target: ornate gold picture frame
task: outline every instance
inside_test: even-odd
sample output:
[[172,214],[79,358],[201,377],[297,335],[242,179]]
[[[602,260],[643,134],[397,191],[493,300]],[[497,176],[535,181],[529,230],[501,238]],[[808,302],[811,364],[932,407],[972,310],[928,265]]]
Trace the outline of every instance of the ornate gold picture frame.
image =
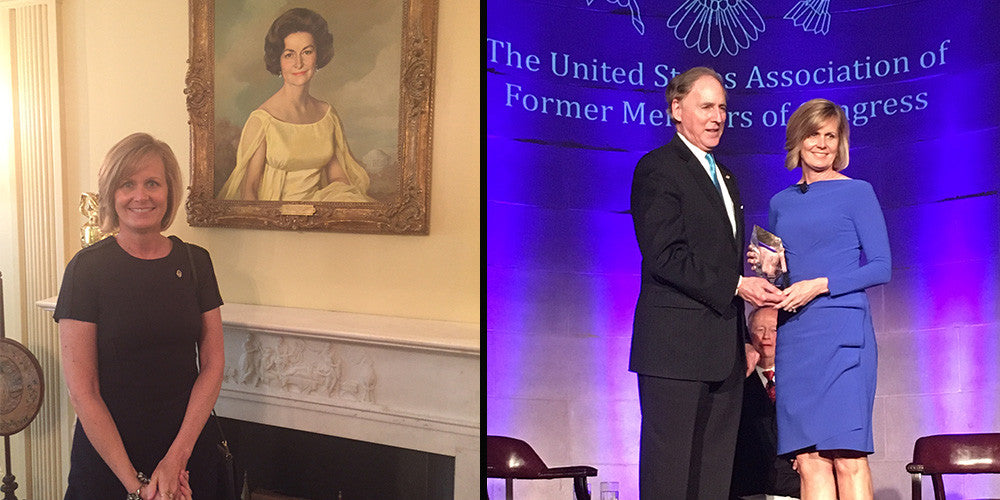
[[[377,58],[386,67],[385,55],[391,48],[374,55],[350,55],[352,37],[338,41],[337,16],[346,17],[362,3],[348,0],[304,0],[298,2],[335,21],[329,23],[334,36],[334,60],[319,76],[330,79],[341,78],[343,94],[323,95],[336,109],[355,107],[355,120],[341,112],[344,134],[352,149],[366,139],[352,140],[352,130],[364,130],[369,121],[382,124],[383,146],[395,135],[394,147],[374,148],[358,161],[371,177],[370,201],[252,200],[222,199],[221,187],[233,169],[234,147],[242,122],[260,101],[229,89],[255,87],[245,82],[220,90],[220,85],[235,80],[229,76],[237,66],[229,61],[235,57],[256,57],[262,74],[264,35],[273,13],[260,13],[258,21],[244,22],[245,35],[233,35],[234,27],[226,25],[224,48],[217,45],[217,28],[246,16],[247,8],[239,8],[239,17],[227,11],[218,17],[216,1],[224,8],[230,0],[190,0],[190,58],[185,91],[191,129],[191,185],[186,205],[188,222],[191,226],[423,235],[429,232],[429,218],[433,96],[437,11],[437,0],[375,0],[376,4],[402,15],[398,80],[398,127],[385,133],[393,120],[369,120],[359,108],[365,105],[364,92],[396,88],[394,81],[378,81],[378,77],[397,72],[372,69]],[[272,79],[260,85],[266,94],[281,85],[281,80]],[[382,94],[370,96],[381,106],[391,99]],[[352,68],[365,74],[350,82]],[[383,25],[395,26],[388,18],[377,21]],[[372,44],[355,45],[356,53]],[[352,27],[359,23],[356,17],[350,20]],[[338,60],[351,62],[346,69]],[[223,61],[217,61],[217,54],[224,54]],[[395,43],[390,35],[388,45]]]

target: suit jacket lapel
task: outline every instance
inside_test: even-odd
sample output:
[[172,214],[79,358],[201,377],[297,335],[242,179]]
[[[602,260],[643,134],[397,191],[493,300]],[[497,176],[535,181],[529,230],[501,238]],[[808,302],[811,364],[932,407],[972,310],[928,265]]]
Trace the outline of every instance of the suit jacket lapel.
[[684,165],[688,169],[688,173],[692,176],[702,192],[716,211],[721,213],[721,216],[726,219],[728,224],[728,219],[722,197],[702,165],[692,152],[679,136],[679,134],[676,134],[671,142],[680,155],[685,161]]
[[719,165],[725,185],[728,190],[733,204],[734,212],[734,221],[736,225],[734,242],[738,250],[744,240],[743,205],[736,184],[735,178],[730,171],[723,166]]
[[[732,233],[732,229],[722,195],[716,188],[710,177],[700,162],[679,136],[676,133],[671,142],[685,161],[685,166],[714,210],[721,221]],[[734,217],[736,221],[742,221],[742,212],[738,194],[735,188],[735,179],[729,171],[717,163],[734,204]],[[736,237],[733,241],[734,248],[738,251],[741,244],[735,242],[742,241],[741,224],[737,223]]]

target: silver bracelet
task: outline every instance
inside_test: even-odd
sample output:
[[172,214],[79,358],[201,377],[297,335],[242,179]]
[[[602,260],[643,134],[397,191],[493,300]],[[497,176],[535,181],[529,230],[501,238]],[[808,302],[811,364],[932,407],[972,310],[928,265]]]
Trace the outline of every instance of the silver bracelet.
[[141,496],[141,491],[142,487],[148,485],[150,481],[148,477],[147,478],[143,472],[137,472],[137,478],[141,484],[139,488],[133,493],[132,492],[128,493],[126,500],[143,500]]

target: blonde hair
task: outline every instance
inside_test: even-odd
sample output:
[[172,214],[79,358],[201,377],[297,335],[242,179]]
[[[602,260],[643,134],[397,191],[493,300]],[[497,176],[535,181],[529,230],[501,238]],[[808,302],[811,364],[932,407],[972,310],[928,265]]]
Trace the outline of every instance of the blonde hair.
[[790,171],[800,166],[802,142],[811,134],[819,130],[823,123],[832,118],[836,118],[839,143],[833,165],[834,171],[840,171],[847,167],[849,162],[849,128],[846,116],[842,108],[827,99],[817,98],[805,102],[790,116],[786,130],[786,139],[785,148],[787,152],[785,162],[785,168]]
[[179,164],[172,150],[166,143],[156,139],[147,133],[134,133],[117,142],[107,153],[99,170],[99,222],[102,232],[109,233],[119,230],[119,219],[115,207],[115,192],[123,180],[135,173],[141,160],[148,155],[155,154],[162,160],[168,192],[166,212],[161,222],[161,230],[165,230],[172,224],[182,199],[181,178]]

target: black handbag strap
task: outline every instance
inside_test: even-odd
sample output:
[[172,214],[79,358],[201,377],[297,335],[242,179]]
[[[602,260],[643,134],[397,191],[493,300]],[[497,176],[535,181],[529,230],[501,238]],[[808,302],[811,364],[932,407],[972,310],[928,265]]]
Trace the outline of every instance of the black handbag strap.
[[[178,239],[184,246],[188,257],[189,263],[191,269],[192,277],[195,287],[196,298],[199,291],[198,277],[196,267],[190,245]],[[213,407],[211,414],[221,437],[221,445],[224,449],[227,459],[231,459],[227,441],[223,432],[216,413]]]
[[197,272],[192,253],[190,245],[177,238],[184,246],[188,257],[190,267],[191,267],[192,278],[195,285],[196,295],[200,287],[199,286]]

